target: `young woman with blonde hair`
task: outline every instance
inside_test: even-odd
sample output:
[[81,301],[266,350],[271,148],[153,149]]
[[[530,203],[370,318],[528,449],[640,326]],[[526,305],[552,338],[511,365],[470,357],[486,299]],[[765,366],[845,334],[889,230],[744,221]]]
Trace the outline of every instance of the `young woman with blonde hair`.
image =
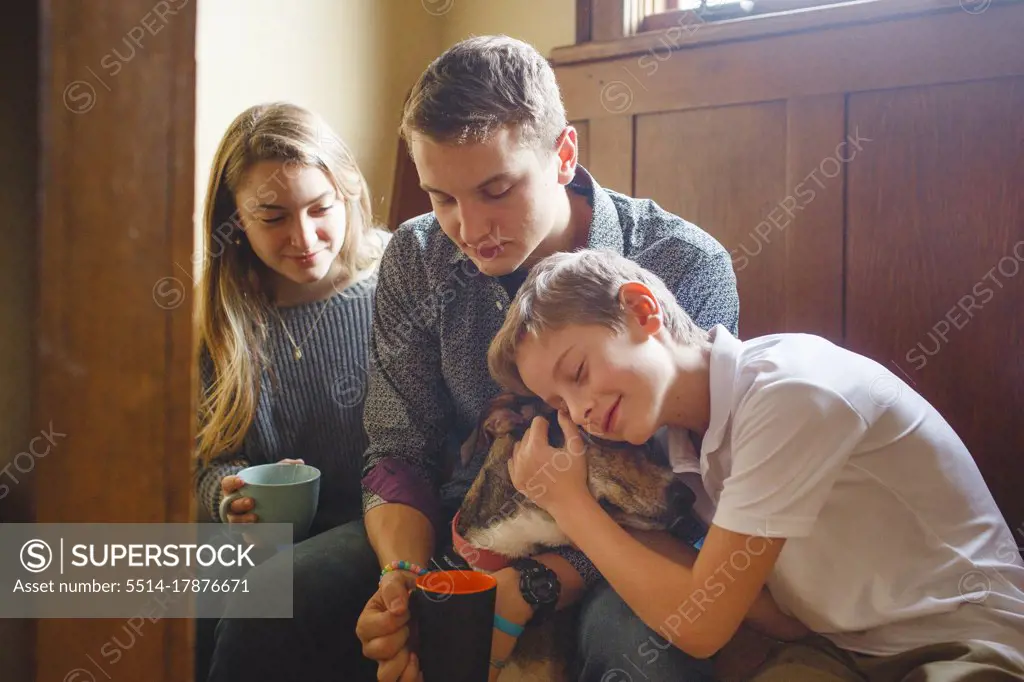
[[[225,132],[213,161],[203,220],[204,260],[198,291],[198,333],[201,386],[196,454],[195,489],[199,504],[217,522],[221,498],[241,487],[243,497],[232,503],[227,516],[231,523],[256,522],[260,514],[235,474],[247,465],[302,461],[322,471],[319,508],[309,537],[294,547],[294,618],[285,630],[263,640],[251,630],[261,626],[253,620],[240,630],[230,614],[218,624],[209,678],[235,677],[241,660],[252,647],[281,649],[281,664],[296,670],[306,649],[328,646],[355,661],[361,660],[354,632],[342,641],[320,642],[323,622],[347,607],[329,599],[329,583],[376,572],[372,554],[364,567],[333,561],[348,542],[366,543],[361,517],[360,471],[367,442],[362,422],[377,269],[388,235],[373,223],[369,190],[351,151],[319,116],[287,102],[253,106],[238,115]],[[283,567],[273,557],[253,570],[248,581],[266,580],[273,585]],[[351,605],[353,623],[361,603]]]

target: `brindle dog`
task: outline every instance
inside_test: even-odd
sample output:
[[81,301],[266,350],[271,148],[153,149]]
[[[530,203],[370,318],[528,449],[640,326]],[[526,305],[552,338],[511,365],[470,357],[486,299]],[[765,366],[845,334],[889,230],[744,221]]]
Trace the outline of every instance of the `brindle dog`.
[[[461,454],[464,464],[481,451],[488,452],[484,464],[469,490],[453,524],[453,535],[464,560],[480,570],[497,570],[495,559],[510,559],[537,554],[559,546],[571,544],[552,517],[514,488],[507,468],[516,442],[520,441],[535,416],[544,416],[549,424],[549,439],[553,447],[564,447],[564,439],[554,411],[540,400],[503,393],[493,400],[481,416],[476,429],[464,443]],[[601,440],[582,433],[581,454],[587,458],[589,491],[621,526],[642,530],[668,530],[686,539],[694,539],[693,492],[674,476],[663,454],[654,448]],[[520,680],[568,680],[568,664],[574,655],[575,609],[557,611],[553,618],[542,624],[528,627],[519,639],[514,653],[500,677],[501,682]],[[544,475],[539,475],[526,488],[534,495],[543,493]]]

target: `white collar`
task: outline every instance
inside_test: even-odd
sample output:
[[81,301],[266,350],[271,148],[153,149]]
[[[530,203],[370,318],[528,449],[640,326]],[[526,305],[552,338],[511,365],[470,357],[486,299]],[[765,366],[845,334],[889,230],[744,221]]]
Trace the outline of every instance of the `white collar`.
[[710,384],[710,404],[709,425],[703,439],[701,450],[702,456],[721,447],[726,426],[732,411],[733,404],[733,390],[738,359],[743,347],[742,342],[733,336],[726,327],[718,323],[708,332],[712,343],[710,358],[709,380]]

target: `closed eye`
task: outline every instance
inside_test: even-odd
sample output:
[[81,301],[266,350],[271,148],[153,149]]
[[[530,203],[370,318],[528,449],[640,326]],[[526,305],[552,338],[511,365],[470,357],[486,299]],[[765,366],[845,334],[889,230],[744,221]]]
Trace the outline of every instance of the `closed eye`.
[[511,186],[501,191],[496,193],[492,193],[488,192],[484,194],[488,199],[495,200],[500,199],[509,194],[513,186]]
[[576,374],[574,378],[575,383],[579,384],[583,373],[583,369],[586,361],[581,361],[578,367]]

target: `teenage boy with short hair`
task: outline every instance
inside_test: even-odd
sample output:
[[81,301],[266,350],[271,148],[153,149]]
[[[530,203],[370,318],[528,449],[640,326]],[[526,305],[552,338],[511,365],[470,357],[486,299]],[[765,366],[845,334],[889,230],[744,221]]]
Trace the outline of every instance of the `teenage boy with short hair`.
[[[538,396],[559,410],[559,424],[573,441],[580,425],[593,436],[639,444],[667,433],[675,472],[698,472],[711,505],[710,529],[691,569],[651,551],[614,522],[588,492],[584,457],[566,457],[547,443],[548,422],[536,419],[508,464],[516,489],[529,496],[532,477],[544,475],[543,492],[533,501],[546,510],[641,619],[687,653],[702,659],[715,653],[727,642],[766,583],[778,605],[820,635],[790,647],[754,679],[793,682],[804,680],[1024,680],[1024,566],[1011,533],[967,449],[941,415],[917,393],[881,365],[811,334],[779,334],[741,341],[722,325],[706,331],[693,322],[657,276],[616,253],[587,250],[551,255],[531,269],[489,351],[489,370],[509,389]],[[898,391],[898,400],[877,401],[875,388],[881,380]]]
[[[418,662],[408,646],[408,592],[417,574],[408,564],[428,568],[450,542],[450,520],[480,468],[483,453],[449,480],[444,459],[471,431],[483,407],[501,390],[487,373],[486,348],[503,322],[507,307],[530,267],[544,256],[585,246],[606,247],[658,273],[697,323],[707,328],[720,324],[736,332],[739,305],[729,252],[706,232],[650,202],[604,189],[578,163],[577,131],[567,123],[555,76],[548,62],[531,45],[501,35],[467,39],[446,51],[422,74],[406,105],[402,127],[423,189],[430,195],[433,211],[407,222],[394,234],[380,267],[371,351],[374,367],[365,408],[369,447],[363,481],[366,533],[384,572],[378,592],[368,601],[356,627],[366,656],[378,661],[381,681],[414,680]],[[603,583],[586,557],[576,550],[561,550],[498,571],[497,611],[510,622],[521,622],[582,599],[579,637],[582,682],[599,682],[654,635]],[[667,650],[642,670],[649,682],[709,679],[710,666],[677,650]],[[515,641],[508,629],[494,629],[494,665],[498,668]]]

